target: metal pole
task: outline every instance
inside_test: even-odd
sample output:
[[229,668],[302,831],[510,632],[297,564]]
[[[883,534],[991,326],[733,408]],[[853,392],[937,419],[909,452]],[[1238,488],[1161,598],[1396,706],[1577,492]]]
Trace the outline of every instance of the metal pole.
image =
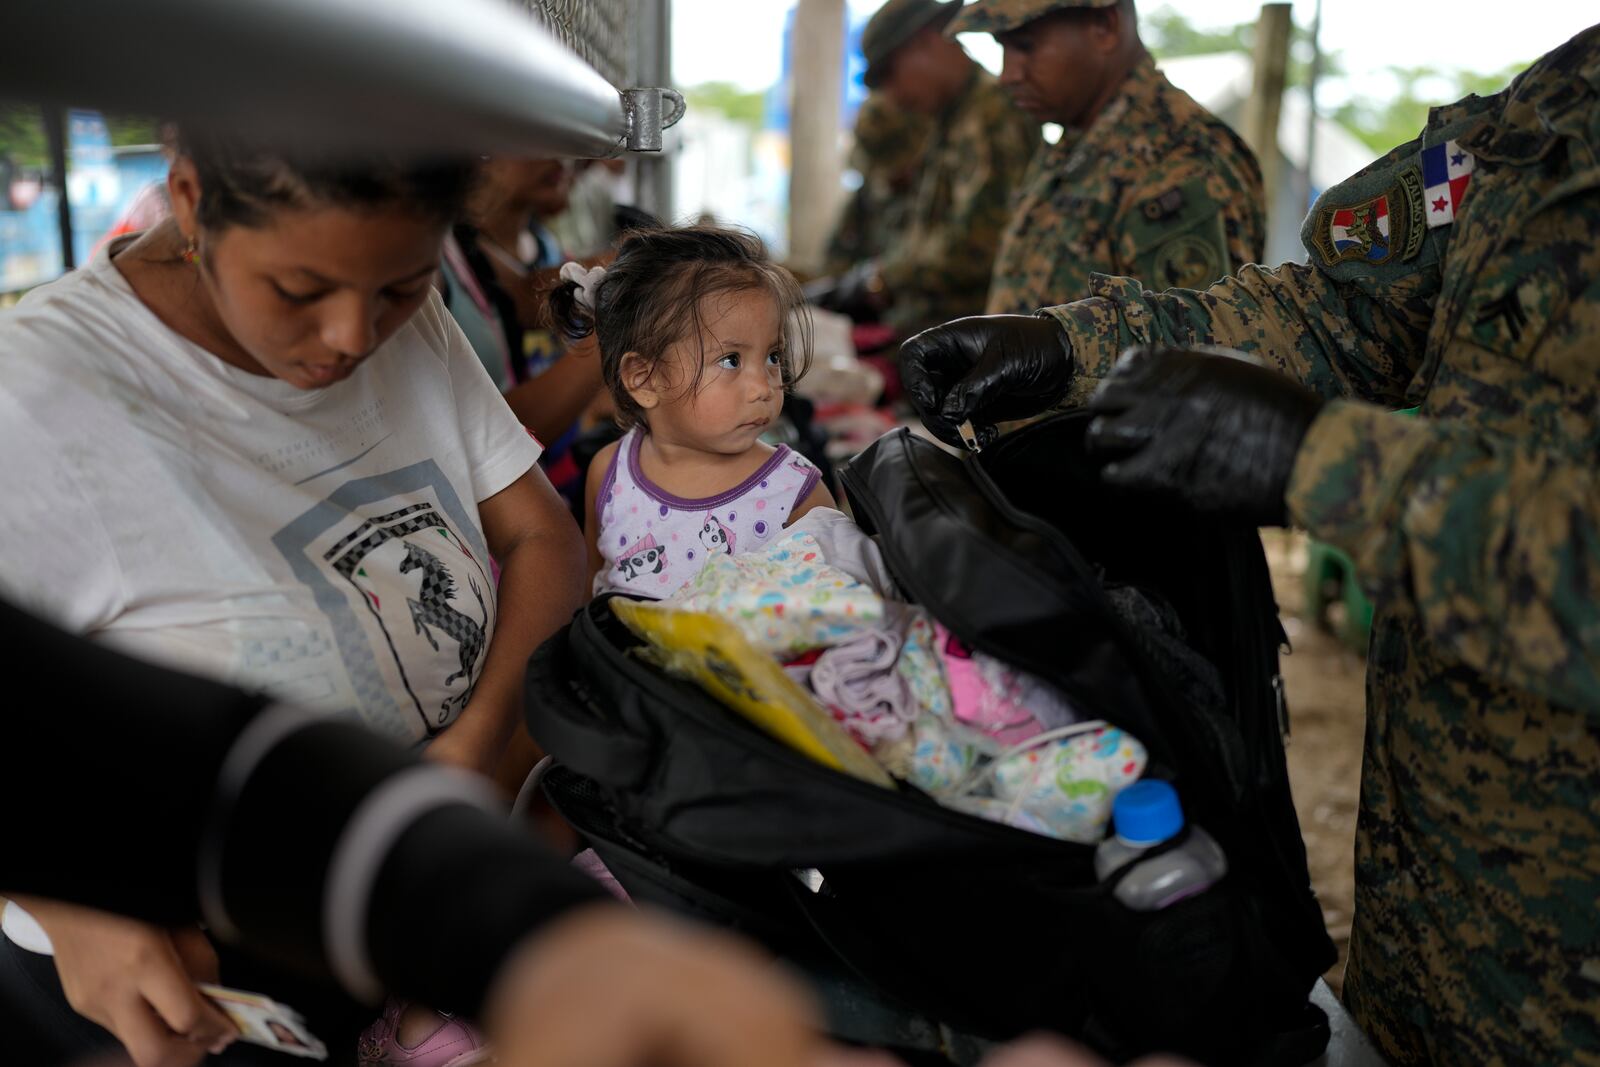
[[52,171],[52,182],[57,192],[57,215],[62,254],[63,272],[76,268],[74,238],[68,189],[67,115],[64,109],[56,107],[45,107],[42,112]]
[[828,235],[840,196],[842,163],[839,143],[844,54],[845,0],[799,0],[793,23],[790,120],[789,263],[800,271],[815,271],[821,268]]
[[[115,109],[237,129],[246,116],[251,135],[360,154],[377,149],[434,153],[533,154],[587,157],[614,155],[636,134],[624,96],[524,12],[501,0],[171,0],[43,0],[9,5],[0,39],[0,96]],[[651,97],[669,118],[678,108]]]
[[[635,28],[635,80],[638,84],[665,86],[671,84],[671,0],[640,0],[637,22]],[[634,157],[634,184],[637,206],[663,220],[672,220],[674,202],[672,153],[676,146],[669,142],[661,154]]]
[[1313,167],[1315,159],[1316,134],[1319,115],[1316,94],[1323,61],[1323,54],[1320,48],[1320,31],[1322,22],[1323,6],[1322,0],[1316,0],[1313,21],[1310,33],[1310,42],[1312,53],[1306,89],[1308,112],[1305,153],[1303,167],[1303,183],[1299,191],[1299,199],[1304,210],[1309,213],[1314,185]]
[[1272,207],[1276,202],[1280,169],[1278,133],[1283,88],[1285,84],[1290,33],[1292,27],[1290,3],[1267,3],[1262,6],[1256,31],[1252,93],[1246,110],[1244,137],[1256,154],[1262,171],[1265,200],[1268,210],[1268,232],[1271,232]]

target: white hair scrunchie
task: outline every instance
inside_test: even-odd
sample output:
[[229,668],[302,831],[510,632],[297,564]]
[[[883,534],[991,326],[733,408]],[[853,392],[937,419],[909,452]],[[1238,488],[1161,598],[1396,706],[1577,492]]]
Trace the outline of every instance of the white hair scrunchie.
[[577,302],[592,314],[596,307],[595,301],[597,287],[606,274],[605,268],[601,266],[586,269],[577,261],[569,261],[560,268],[559,277],[564,281],[575,283],[578,287]]

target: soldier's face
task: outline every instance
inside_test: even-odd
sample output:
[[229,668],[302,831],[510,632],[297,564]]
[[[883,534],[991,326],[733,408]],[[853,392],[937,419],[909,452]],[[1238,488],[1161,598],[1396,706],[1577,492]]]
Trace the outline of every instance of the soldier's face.
[[923,30],[899,47],[892,55],[881,88],[897,107],[916,114],[936,115],[943,106],[941,87],[944,81],[940,68],[949,58],[948,52],[938,47],[938,31],[930,28]]
[[1004,64],[1000,81],[1019,108],[1034,118],[1080,129],[1089,125],[1110,94],[1113,60],[1118,47],[1119,13],[1112,11],[1062,11],[1047,15],[996,37],[1003,48]]

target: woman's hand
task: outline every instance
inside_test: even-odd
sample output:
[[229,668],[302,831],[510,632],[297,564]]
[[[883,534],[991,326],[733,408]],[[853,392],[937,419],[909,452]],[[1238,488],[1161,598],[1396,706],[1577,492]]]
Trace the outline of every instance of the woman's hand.
[[172,931],[90,909],[28,897],[23,904],[52,940],[59,977],[69,1004],[80,1014],[109,1030],[124,1046],[137,1067],[190,1067],[210,1052],[220,1052],[238,1036],[234,1025],[196,989],[196,982],[217,982],[219,961],[207,938],[194,926]]
[[[831,1046],[820,1034],[816,1009],[801,988],[746,943],[722,933],[609,905],[594,905],[557,921],[516,950],[498,976],[487,1014],[489,1034],[504,1067],[631,1067],[644,1063],[666,1067],[892,1067],[901,1062],[888,1053]],[[1034,1036],[994,1051],[982,1067],[1109,1067],[1102,1059],[1056,1037]],[[1186,1060],[1159,1056],[1142,1059],[1130,1067],[1197,1067]]]
[[496,771],[513,794],[537,759],[530,745],[513,740],[524,734],[524,679],[529,658],[541,643],[566,625],[588,597],[588,582],[584,540],[567,506],[536,466],[526,474],[477,506],[488,546],[501,568],[495,628],[469,702],[458,717],[425,751],[429,757],[480,771]]
[[[1035,1035],[1021,1039],[994,1052],[982,1061],[981,1067],[1111,1067],[1104,1060],[1090,1052],[1054,1036],[1046,1035]],[[1162,1055],[1146,1056],[1131,1063],[1127,1067],[1199,1067],[1190,1060]]]
[[508,961],[499,978],[487,1018],[500,1063],[509,1067],[631,1067],[645,1063],[666,1067],[816,1067],[824,1050],[814,1007],[800,987],[747,945],[727,935],[609,905],[595,905],[574,913],[533,937]]

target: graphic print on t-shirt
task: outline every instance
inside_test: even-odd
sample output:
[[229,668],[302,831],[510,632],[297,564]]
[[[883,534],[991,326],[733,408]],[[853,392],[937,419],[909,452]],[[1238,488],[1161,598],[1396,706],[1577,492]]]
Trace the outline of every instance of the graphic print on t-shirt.
[[[474,512],[468,513],[435,464],[429,460],[402,470],[347,483],[279,532],[272,540],[312,592],[331,625],[356,708],[364,719],[411,739],[433,735],[451,722],[469,700],[495,623],[494,583]],[[422,729],[406,729],[395,721],[397,708]]]
[[647,535],[632,546],[625,549],[617,565],[625,580],[630,582],[642,576],[662,574],[666,565],[667,555],[666,550],[657,544],[653,536]]
[[634,426],[619,443],[597,492],[595,507],[600,529],[596,544],[604,564],[591,585],[596,593],[608,590],[655,598],[666,598],[692,581],[710,559],[760,548],[778,536],[820,481],[821,471],[783,445],[772,450],[760,467],[737,485],[706,498],[686,499],[668,492],[645,476],[641,464],[644,435]]
[[719,553],[733,555],[736,535],[713,514],[708,513],[700,531],[700,539],[703,546],[714,555]]
[[[490,577],[479,567],[468,567],[464,576],[467,590],[460,590],[454,573],[443,557],[476,565],[478,561],[432,505],[424,502],[367,520],[322,556],[338,574],[361,591],[374,621],[382,632],[407,691],[431,725],[442,725],[464,706],[471,691],[475,670],[485,647],[489,611],[483,591]],[[407,628],[411,638],[421,637],[435,654],[442,651],[440,637],[455,643],[459,667],[444,678],[443,687],[449,695],[434,709],[425,706],[413,683],[407,663],[438,669],[433,657],[411,655],[418,650],[408,647]],[[411,583],[392,581],[394,575],[415,577],[415,592]],[[398,603],[396,584],[404,592],[403,607]]]

